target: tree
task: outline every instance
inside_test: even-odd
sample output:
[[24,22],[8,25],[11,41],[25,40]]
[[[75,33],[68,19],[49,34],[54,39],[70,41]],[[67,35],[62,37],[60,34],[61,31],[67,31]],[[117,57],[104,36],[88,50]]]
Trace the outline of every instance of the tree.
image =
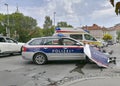
[[32,31],[30,30],[36,29],[34,28],[38,25],[37,24],[36,20],[31,17],[27,16],[25,16],[21,13],[11,13],[13,14],[9,15],[9,27],[11,31],[11,37],[14,37],[15,30],[16,31],[19,38],[17,39],[20,41],[25,42],[29,40],[30,38],[31,37],[27,35]]
[[103,40],[107,41],[112,39],[112,36],[110,34],[106,34],[103,36]]
[[114,0],[110,0],[110,4],[111,3],[113,7],[115,6],[115,11],[116,15],[120,15],[120,2],[117,2],[116,5],[115,5]]
[[1,14],[0,15],[0,34],[6,35],[6,31],[5,24],[5,15]]
[[[15,13],[9,14],[9,26],[11,34],[11,37],[17,39],[17,40],[22,42],[26,42],[32,38],[36,37],[47,36],[51,36],[54,32],[54,27],[52,25],[52,19],[51,21],[50,17],[46,16],[45,19],[46,19],[45,21],[44,28],[46,29],[43,29],[39,27],[37,27],[37,23],[36,20],[31,17],[27,16],[25,16],[21,13],[17,13],[19,12]],[[0,14],[0,34],[2,33],[5,37],[6,35],[6,31],[7,19],[7,15]]]
[[120,41],[120,31],[118,31],[117,34],[117,40]]
[[[27,35],[31,32],[31,31],[35,29],[36,30],[37,23],[36,20],[31,17],[27,16],[25,16],[21,13],[11,13],[13,14],[9,14],[9,27],[7,24],[7,19],[8,15],[6,15],[0,14],[0,35],[2,33],[5,37],[6,35],[6,25],[10,30],[11,36],[9,37],[16,38],[16,35],[19,42],[20,41],[24,42],[28,41],[30,38],[31,37]],[[36,34],[37,33],[33,33],[32,35]]]
[[48,29],[52,27],[52,21],[49,16],[46,16],[45,19],[44,26],[43,24],[44,29]]
[[48,29],[44,29],[42,30],[43,34],[43,36],[52,36],[54,32],[54,26],[52,26],[52,27]]
[[67,22],[62,21],[57,23],[57,27],[74,27],[72,25],[68,25]]
[[29,34],[27,35],[31,38],[44,36],[43,35],[43,33],[41,28],[39,27],[34,28],[36,29],[29,30]]

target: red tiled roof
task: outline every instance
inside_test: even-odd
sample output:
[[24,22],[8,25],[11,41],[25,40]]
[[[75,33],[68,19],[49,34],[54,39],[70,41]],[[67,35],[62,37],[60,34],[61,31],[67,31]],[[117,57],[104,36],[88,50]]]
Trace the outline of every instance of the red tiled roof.
[[109,31],[116,30],[120,30],[120,25],[117,25],[113,27],[108,28],[104,27],[101,27],[96,24],[91,25],[93,26],[86,26],[82,27],[83,29],[88,30],[98,30]]
[[84,29],[89,30],[101,30],[103,29],[99,26],[95,24],[92,25],[94,26],[85,26]]
[[115,26],[116,31],[117,30],[120,30],[120,26]]

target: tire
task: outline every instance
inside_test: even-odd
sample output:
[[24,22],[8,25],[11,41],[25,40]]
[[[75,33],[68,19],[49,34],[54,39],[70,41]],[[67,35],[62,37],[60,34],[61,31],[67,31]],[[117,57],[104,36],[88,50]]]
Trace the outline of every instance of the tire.
[[19,54],[22,55],[22,49],[23,45],[20,49],[20,50]]
[[44,54],[40,53],[36,53],[38,54],[35,54],[33,58],[33,62],[36,64],[41,65],[45,64],[47,62],[47,58]]
[[92,59],[91,61],[86,55],[86,63],[93,63]]

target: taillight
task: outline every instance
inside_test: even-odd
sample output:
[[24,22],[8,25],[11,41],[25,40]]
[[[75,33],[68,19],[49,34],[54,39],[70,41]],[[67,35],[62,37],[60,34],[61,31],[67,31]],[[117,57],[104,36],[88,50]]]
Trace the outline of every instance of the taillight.
[[22,48],[22,52],[25,52],[27,48],[23,46]]

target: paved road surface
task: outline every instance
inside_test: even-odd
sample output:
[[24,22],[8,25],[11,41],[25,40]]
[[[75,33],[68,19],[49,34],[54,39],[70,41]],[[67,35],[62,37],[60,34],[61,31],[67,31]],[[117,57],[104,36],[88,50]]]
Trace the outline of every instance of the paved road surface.
[[[120,54],[119,48],[120,50],[120,44],[116,44],[112,46],[110,46],[106,49],[109,50],[113,49],[114,51],[113,55],[111,56],[116,56],[117,58],[117,65],[115,65],[111,63],[109,68],[105,69],[103,69],[99,68],[96,64],[87,64],[81,61],[52,61],[45,65],[36,65],[29,61],[24,61],[20,55],[12,56],[0,57],[0,86],[59,86],[78,81],[82,79],[86,79],[102,77],[106,77],[110,78],[110,82],[111,80],[110,76],[111,77],[118,77],[119,79],[120,73],[120,59],[119,52]],[[86,85],[82,84],[82,83],[87,82],[85,81],[80,83],[84,86]],[[101,83],[103,79],[99,79],[100,81]],[[92,81],[88,80],[88,83]],[[70,84],[72,85],[70,86],[76,86],[74,85]],[[116,80],[116,79],[117,78],[113,79]],[[104,80],[106,80],[105,78]],[[77,82],[76,85],[77,86]]]
[[85,74],[84,73],[84,77],[80,78],[82,77],[78,77],[77,79],[70,82],[68,82],[62,85],[63,86],[119,86],[120,84],[120,53],[119,48],[120,50],[120,44],[115,44],[115,45],[107,47],[106,51],[107,50],[108,51],[112,50],[115,52],[110,56],[117,57],[117,63],[116,65],[110,64],[108,69],[102,69],[101,72],[96,70],[95,69],[94,71],[92,66],[91,69],[89,69],[90,67],[85,68],[86,66],[81,70],[83,70]]

